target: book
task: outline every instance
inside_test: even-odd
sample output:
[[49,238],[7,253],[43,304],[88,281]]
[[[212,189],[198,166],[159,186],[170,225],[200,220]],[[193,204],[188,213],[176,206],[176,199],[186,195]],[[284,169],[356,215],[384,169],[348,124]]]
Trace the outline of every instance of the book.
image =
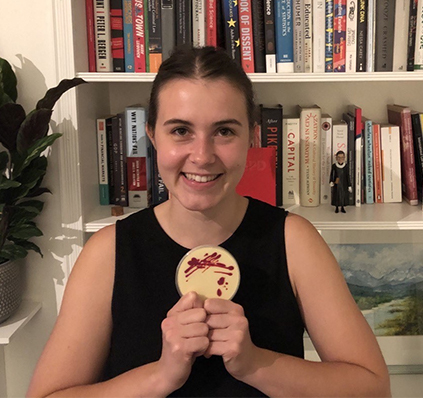
[[332,123],[333,121],[331,116],[327,114],[322,114],[321,117],[321,171],[320,194],[320,203],[323,204],[330,203],[331,193],[329,182],[330,178],[331,168],[333,162],[332,151]]
[[144,0],[133,0],[133,24],[134,46],[134,71],[139,73],[143,73],[147,72],[146,59],[146,44],[147,42],[145,33],[146,29],[145,17],[146,11],[144,5]]
[[411,116],[411,109],[405,106],[393,104],[387,106],[388,112],[388,119],[389,123],[399,126],[400,133],[401,163],[401,173],[402,189],[403,195],[407,202],[412,205],[417,205],[418,201],[416,177],[414,152],[413,145],[413,136]]
[[[193,17],[192,22],[193,39],[193,43],[192,43],[194,47],[200,47],[205,45],[206,41],[205,11],[205,0],[193,0],[192,17]],[[232,5],[233,9],[237,10],[237,6]],[[227,0],[224,0],[225,4],[227,4]],[[238,18],[236,18],[236,22],[238,23]]]
[[[206,0],[206,46],[212,46],[217,47],[217,8],[217,0]],[[251,5],[249,0],[249,4],[251,8]]]
[[178,46],[192,44],[192,31],[191,27],[192,25],[192,0],[175,0],[176,10],[176,45]]
[[99,193],[100,205],[110,205],[109,189],[108,166],[108,154],[107,141],[106,118],[101,118],[97,120],[97,148],[98,164],[99,186]]
[[112,128],[113,120],[113,116],[108,116],[110,117],[104,118],[106,125],[107,152],[108,179],[109,193],[109,204],[114,204],[115,186],[115,175],[114,171],[113,152],[113,133]]
[[375,52],[375,71],[379,72],[382,71],[393,71],[393,58],[394,36],[394,31],[395,1],[389,0],[379,0],[376,4],[376,29]]
[[144,23],[145,49],[145,56],[146,72],[150,72],[150,63],[149,42],[149,20],[148,1],[150,0],[143,0],[144,4]]
[[313,0],[313,73],[324,73],[325,69],[325,0]]
[[282,194],[283,190],[282,181],[282,139],[283,117],[283,109],[282,105],[272,107],[260,105],[261,123],[261,140],[262,138],[261,147],[276,147],[276,206],[282,206]]
[[294,44],[293,42],[294,58],[294,72],[300,73],[304,71],[304,26],[303,28],[304,20],[303,16],[304,14],[304,0],[293,0],[294,12],[294,23],[293,36]]
[[277,73],[289,73],[294,72],[293,38],[292,11],[292,0],[276,0],[275,5],[276,6],[275,17],[276,45],[276,51]]
[[333,26],[334,20],[334,0],[325,0],[325,72],[333,72],[333,46],[334,24]]
[[254,61],[255,73],[266,73],[265,50],[264,27],[264,0],[253,0],[252,3],[252,12],[253,34]]
[[95,43],[96,53],[96,68],[97,72],[113,72],[113,64],[111,44],[110,14],[110,4],[108,0],[93,0],[94,10]]
[[264,4],[264,31],[265,51],[266,73],[276,73],[276,52],[275,29],[275,13],[274,0],[265,0],[263,6]]
[[370,204],[374,203],[374,184],[373,182],[374,178],[373,161],[374,163],[373,154],[373,124],[371,120],[363,117],[364,130],[364,135],[363,139],[364,143],[364,155],[363,153],[364,161],[364,185],[365,203]]
[[376,35],[376,5],[386,0],[367,0],[367,21],[366,58],[366,72],[375,72],[375,57]]
[[[352,187],[355,187],[355,116],[350,114],[346,112],[342,114],[342,119],[345,120],[348,126],[348,137],[347,154],[346,159],[349,173],[349,177]],[[349,205],[354,206],[355,204],[355,191],[353,188],[352,192],[349,192]]]
[[282,177],[283,181],[282,184],[283,190],[282,201],[284,206],[290,205],[299,204],[299,183],[300,177],[299,173],[300,167],[300,145],[299,118],[295,116],[283,116],[283,132],[282,151],[283,149],[282,160],[283,164],[282,169]]
[[363,129],[362,122],[362,109],[355,105],[349,105],[348,108],[348,113],[354,117],[355,131],[355,155],[354,159],[355,165],[355,175],[354,179],[355,183],[355,188],[353,187],[355,191],[354,198],[355,196],[355,206],[360,208],[362,201],[362,167],[363,157],[362,150],[363,144],[362,133]]
[[267,147],[265,148],[250,148],[248,151],[246,165],[244,173],[236,188],[237,193],[243,196],[249,196],[268,203],[274,206],[276,205],[276,176],[275,172],[276,166],[276,147]]
[[417,13],[418,5],[418,0],[410,0],[409,22],[408,31],[407,54],[407,71],[414,71],[414,63],[416,40]]
[[407,53],[408,31],[409,20],[410,4],[410,0],[396,0],[395,10],[394,25],[394,33],[393,56],[393,71],[407,71]]
[[381,147],[382,161],[383,193],[384,203],[393,203],[402,201],[401,176],[400,131],[399,126],[390,124],[381,124]]
[[303,21],[304,53],[304,72],[309,73],[313,72],[313,15],[312,0],[303,0],[304,4]]
[[423,0],[418,0],[418,6],[416,18],[416,31],[415,44],[414,65],[414,71],[423,71]]
[[358,7],[357,34],[357,45],[356,72],[366,72],[367,58],[366,59],[367,52],[367,0],[358,0]]
[[246,73],[254,73],[254,57],[253,36],[252,27],[253,29],[252,19],[252,15],[251,0],[240,1],[238,6],[239,10],[239,23],[240,37],[241,59],[241,64],[243,68]]
[[94,5],[93,0],[86,0],[86,21],[87,37],[88,59],[88,72],[97,72],[96,63],[96,54],[95,39],[94,16]]
[[347,6],[346,25],[346,73],[352,73],[356,72],[356,67],[357,33],[357,29],[358,9],[356,1],[350,1]]
[[223,15],[225,23],[225,46],[226,50],[232,59],[241,66],[239,39],[239,27],[238,6],[231,0],[223,0]]
[[148,8],[147,18],[148,22],[148,37],[149,51],[148,49],[149,57],[149,72],[153,73],[157,73],[162,61],[162,45],[161,22],[161,6],[159,0],[147,0]]
[[374,186],[374,199],[375,203],[383,203],[383,198],[382,175],[382,160],[381,145],[380,124],[376,123],[373,123],[373,156]]
[[348,152],[348,124],[343,120],[334,120],[332,124],[332,149],[331,164],[336,162],[336,152],[343,151],[345,155],[347,162]]
[[345,72],[346,68],[346,0],[334,0],[334,23],[333,21],[334,28],[333,53],[333,72]]
[[317,105],[310,107],[299,107],[300,123],[300,160],[301,164],[300,175],[300,202],[301,206],[313,207],[319,205],[320,201],[320,150],[321,140],[320,136],[321,132],[321,109]]
[[161,0],[161,16],[162,38],[162,61],[168,58],[172,53],[176,43],[176,39],[175,35],[176,31],[175,24],[175,17],[176,17],[174,4],[176,0]]
[[124,47],[123,20],[123,7],[122,0],[110,0],[110,14],[111,36],[112,55],[113,61],[113,72],[125,72]]
[[419,201],[422,201],[423,189],[423,122],[423,114],[416,112],[412,112],[411,116],[412,120],[413,137],[415,157],[416,171],[416,176],[417,192]]
[[133,11],[132,0],[122,0],[123,6],[123,23],[124,45],[124,50],[125,72],[134,72],[134,41],[133,20],[132,9]]

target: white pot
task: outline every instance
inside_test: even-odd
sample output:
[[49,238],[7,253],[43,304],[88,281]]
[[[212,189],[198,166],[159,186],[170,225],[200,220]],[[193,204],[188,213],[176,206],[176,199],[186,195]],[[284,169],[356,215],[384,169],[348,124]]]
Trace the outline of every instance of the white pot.
[[7,261],[7,262],[0,264],[0,323],[3,322],[11,316],[18,308],[21,302],[22,296],[22,287],[20,275],[20,264],[16,261]]

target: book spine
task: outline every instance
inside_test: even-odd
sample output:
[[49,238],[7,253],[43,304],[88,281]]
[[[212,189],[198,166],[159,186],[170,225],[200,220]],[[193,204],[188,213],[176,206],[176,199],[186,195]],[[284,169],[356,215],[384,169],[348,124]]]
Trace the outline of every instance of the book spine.
[[192,44],[193,39],[192,36],[192,0],[176,0],[176,45],[178,46]]
[[[343,113],[342,119],[347,123],[348,129],[348,134],[347,157],[347,163],[349,175],[350,182],[352,187],[355,187],[355,117],[348,113]],[[349,205],[354,206],[355,204],[355,193],[353,189],[352,192],[349,192]]]
[[301,142],[300,153],[301,164],[300,177],[300,203],[302,206],[313,207],[318,206],[320,202],[320,148],[321,140],[320,136],[321,122],[321,113],[320,108],[315,107],[311,108],[300,108],[300,138]]
[[362,199],[362,161],[363,157],[362,150],[362,131],[360,127],[359,133],[356,129],[355,144],[355,167],[356,165],[355,172],[355,207],[361,207]]
[[[193,0],[192,28],[193,32],[193,47],[200,47],[205,45],[206,39],[205,14],[205,0]],[[237,8],[234,5],[233,8]],[[238,21],[236,18],[236,24]],[[238,29],[238,26],[235,27]]]
[[292,0],[278,0],[274,3],[276,7],[275,14],[276,50],[277,73],[290,73],[294,72],[293,45],[292,7]]
[[401,177],[400,144],[400,139],[399,126],[393,125],[381,125],[381,141],[382,163],[383,189],[383,193],[384,203],[402,202]]
[[264,30],[265,48],[266,73],[276,73],[276,52],[275,29],[275,11],[274,0],[264,0],[264,22],[265,28]]
[[374,177],[373,162],[373,129],[371,120],[366,120],[364,124],[364,138],[365,170],[364,169],[365,177],[365,203],[370,204],[374,203],[374,186],[373,181]]
[[419,200],[422,201],[423,191],[423,114],[415,113],[412,116],[413,129],[414,145],[415,156],[416,168],[416,180]]
[[108,163],[107,154],[107,142],[106,119],[97,119],[97,147],[98,163],[99,183],[100,205],[109,205],[110,201],[109,194]]
[[175,13],[174,0],[161,0],[161,15],[162,37],[162,60],[169,58],[175,46],[176,41],[175,32]]
[[88,58],[88,72],[97,72],[96,61],[96,52],[95,39],[94,5],[93,0],[86,0],[86,22],[87,36]]
[[320,194],[320,203],[325,204],[329,203],[331,195],[329,182],[330,178],[331,169],[332,161],[332,117],[328,115],[322,115],[321,118],[321,171]]
[[304,30],[303,34],[304,38],[304,72],[309,73],[313,72],[313,15],[312,0],[304,0],[303,28]]
[[332,127],[332,147],[331,164],[336,161],[336,152],[343,151],[346,155],[347,158],[348,150],[348,124],[343,120],[341,121],[334,121]]
[[145,49],[145,56],[146,72],[150,72],[150,65],[149,46],[149,20],[148,13],[149,15],[148,8],[148,1],[150,0],[143,0],[144,4],[144,23]]
[[[376,37],[376,0],[368,0],[367,7],[367,29],[366,52],[366,72],[373,72],[375,69],[375,55]],[[380,2],[385,0],[379,0],[377,3],[380,4]]]
[[129,207],[141,208],[148,206],[147,193],[146,159],[147,155],[147,147],[145,125],[146,120],[145,111],[142,107],[126,107],[125,112],[126,146],[128,197],[128,203]]
[[356,72],[365,72],[367,63],[366,59],[367,51],[367,0],[358,0],[359,8],[358,12],[357,31],[357,47]]
[[123,4],[123,23],[124,45],[125,72],[134,72],[134,36],[133,29],[132,0],[122,0]]
[[107,146],[108,174],[109,200],[109,204],[114,204],[115,177],[114,176],[114,165],[113,156],[114,152],[113,141],[113,117],[106,118],[106,130]]
[[254,0],[252,3],[252,12],[253,34],[254,59],[255,73],[266,73],[265,52],[264,25],[264,0]]
[[239,9],[239,24],[240,36],[241,58],[241,64],[243,68],[246,73],[254,73],[254,56],[252,24],[252,17],[251,0],[245,0],[243,1],[239,1],[238,5]]
[[414,65],[414,71],[423,71],[423,1],[421,0],[418,3],[418,7],[416,21],[416,33],[415,44]]
[[149,41],[149,72],[157,73],[162,61],[162,45],[161,22],[161,9],[160,0],[148,0],[148,19]]
[[325,72],[333,72],[333,51],[334,29],[334,4],[333,0],[325,0]]
[[356,72],[357,34],[357,23],[358,15],[357,17],[358,10],[356,1],[349,1],[347,5],[346,32],[346,73],[352,73]]
[[303,18],[304,12],[304,4],[303,0],[293,0],[294,4],[294,25],[293,36],[294,44],[293,42],[294,52],[294,72],[300,73],[304,72],[305,68],[304,61],[304,30],[303,26],[304,22]]
[[381,145],[380,128],[380,124],[373,124],[373,158],[374,180],[374,199],[375,203],[383,203],[382,173]]
[[376,12],[376,31],[375,66],[375,71],[393,71],[393,57],[394,35],[395,2],[387,0],[377,1]]
[[238,14],[238,8],[232,0],[223,0],[223,13],[225,24],[225,46],[226,50],[230,56],[237,64],[241,64],[240,56],[239,39]]
[[113,202],[115,205],[128,206],[128,197],[126,171],[126,154],[125,137],[124,114],[119,114],[112,118],[112,122],[113,157],[112,160],[113,161],[114,183],[114,191]]
[[93,0],[94,8],[95,34],[96,58],[96,64],[97,72],[113,72],[113,61],[111,51],[111,44],[110,13],[110,4],[108,0]]
[[325,0],[313,0],[313,73],[325,73]]
[[[206,46],[212,46],[217,47],[217,4],[216,0],[206,0]],[[252,39],[251,44],[252,46]]]
[[345,72],[346,68],[346,0],[335,0],[334,11],[334,31],[333,54],[333,72]]
[[133,25],[134,33],[133,31],[134,39],[134,71],[140,73],[144,73],[147,71],[146,66],[146,43],[145,30],[146,28],[145,19],[144,0],[133,0]]
[[407,71],[414,71],[414,62],[415,50],[416,36],[417,16],[418,4],[418,0],[410,0],[409,23],[408,31],[407,60]]
[[282,181],[282,139],[283,117],[283,109],[281,105],[274,107],[261,107],[262,133],[262,147],[269,147],[274,146],[276,149],[276,206],[282,206],[282,194],[283,190]]
[[299,173],[300,167],[299,161],[300,155],[300,141],[299,118],[293,117],[284,117],[283,122],[283,144],[282,142],[283,153],[282,157],[283,165],[282,171],[283,175],[283,181],[282,185],[283,189],[283,196],[282,201],[284,206],[289,205],[299,204],[299,185],[300,177]]
[[123,9],[122,0],[110,0],[110,14],[111,36],[112,55],[113,61],[113,72],[125,72],[124,49],[123,19]]
[[395,13],[394,39],[393,54],[393,71],[406,71],[407,67],[407,52],[408,30],[409,19],[410,5],[410,0],[396,0]]

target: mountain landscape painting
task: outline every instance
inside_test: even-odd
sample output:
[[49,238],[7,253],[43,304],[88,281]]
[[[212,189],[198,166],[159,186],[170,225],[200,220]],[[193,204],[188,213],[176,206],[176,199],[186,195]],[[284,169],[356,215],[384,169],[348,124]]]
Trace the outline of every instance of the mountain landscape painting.
[[329,245],[339,263],[350,290],[361,311],[377,336],[423,335],[423,244],[359,244]]

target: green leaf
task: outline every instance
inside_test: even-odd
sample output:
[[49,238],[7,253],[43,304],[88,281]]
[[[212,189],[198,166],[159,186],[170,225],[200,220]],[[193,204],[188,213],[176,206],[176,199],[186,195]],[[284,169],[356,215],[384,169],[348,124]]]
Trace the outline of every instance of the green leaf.
[[14,243],[12,243],[4,245],[0,253],[0,256],[9,260],[14,260],[20,258],[24,258],[28,254],[27,250],[23,247]]
[[9,62],[2,58],[0,58],[0,86],[3,92],[15,103],[17,99],[17,81],[16,76]]
[[18,133],[21,125],[25,119],[26,115],[24,110],[22,106],[18,104],[14,103],[7,103],[0,107],[0,141],[6,149],[12,151],[16,149],[16,145]]
[[30,112],[23,122],[19,129],[17,136],[16,147],[19,154],[23,154],[40,139],[46,136],[49,128],[49,124],[52,114],[52,110],[48,109],[41,109]]
[[6,169],[8,165],[9,161],[9,156],[7,152],[6,151],[2,151],[1,153],[0,151],[0,173],[3,173]]
[[41,231],[36,227],[30,223],[25,223],[27,224],[22,224],[9,228],[9,232],[8,233],[11,237],[19,239],[29,239],[33,237],[41,236],[43,235]]
[[51,195],[51,191],[47,188],[44,187],[42,188],[35,186],[34,188],[30,190],[26,196],[28,198],[36,197],[40,195],[46,193],[50,193]]
[[28,211],[39,214],[43,210],[44,204],[42,201],[33,199],[34,200],[29,200],[22,202],[17,205],[18,208],[22,208],[27,210]]
[[21,183],[17,181],[13,180],[10,180],[2,176],[1,180],[0,181],[0,189],[3,190],[11,188],[16,188],[21,186]]
[[42,258],[43,256],[43,255],[40,248],[35,244],[32,242],[31,242],[23,240],[21,241],[15,241],[15,244],[17,244],[27,250],[27,251],[32,250],[38,253]]
[[48,90],[43,99],[39,100],[37,104],[36,109],[52,109],[59,98],[67,91],[72,88],[81,84],[86,83],[83,79],[79,78],[74,78],[72,79],[65,79],[60,82],[57,86]]
[[31,223],[34,218],[38,215],[39,215],[39,212],[33,211],[30,209],[19,208],[15,207],[13,214],[10,218],[10,226],[16,226]]

